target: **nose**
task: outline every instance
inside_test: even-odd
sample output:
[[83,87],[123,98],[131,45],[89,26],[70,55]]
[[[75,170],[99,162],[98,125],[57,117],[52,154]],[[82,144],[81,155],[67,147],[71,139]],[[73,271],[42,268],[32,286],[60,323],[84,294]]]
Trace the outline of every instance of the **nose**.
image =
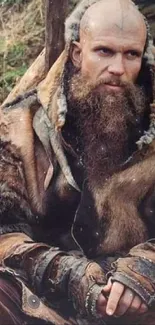
[[121,76],[123,75],[125,71],[123,61],[122,54],[119,53],[117,54],[112,58],[108,68],[108,71],[109,73],[114,75]]

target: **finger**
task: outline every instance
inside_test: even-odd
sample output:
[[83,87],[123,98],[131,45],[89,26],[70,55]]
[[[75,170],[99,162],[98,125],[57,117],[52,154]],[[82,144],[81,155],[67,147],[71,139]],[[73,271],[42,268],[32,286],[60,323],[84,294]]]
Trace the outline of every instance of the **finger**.
[[148,308],[146,304],[142,303],[141,305],[138,313],[141,314],[146,313],[148,310]]
[[103,316],[107,315],[106,314],[106,309],[107,301],[105,297],[104,298],[103,294],[100,294],[98,299],[97,302],[96,306],[97,312]]
[[122,283],[114,282],[112,286],[110,294],[108,299],[106,311],[107,315],[112,316],[115,312],[118,305],[119,300],[123,293],[124,289],[124,285],[120,284]]
[[136,295],[135,296],[130,307],[128,311],[129,314],[138,313],[139,313],[139,312],[141,305],[142,301],[140,297]]
[[108,282],[104,287],[102,291],[103,291],[103,296],[104,294],[104,293],[108,293],[111,289],[112,287],[111,276],[108,280]]
[[120,316],[124,315],[127,312],[131,305],[133,300],[134,300],[135,295],[131,290],[127,288],[124,292],[121,298],[120,299],[118,306],[116,310],[115,315]]

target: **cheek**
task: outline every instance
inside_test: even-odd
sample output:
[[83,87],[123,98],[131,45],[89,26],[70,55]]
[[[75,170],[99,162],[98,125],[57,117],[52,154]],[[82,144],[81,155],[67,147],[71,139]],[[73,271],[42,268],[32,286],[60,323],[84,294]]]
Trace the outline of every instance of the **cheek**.
[[82,73],[86,75],[90,75],[91,77],[92,78],[98,75],[101,69],[102,63],[102,62],[99,56],[96,55],[92,53],[86,53],[83,57],[81,68],[82,68]]
[[129,81],[135,82],[137,80],[141,67],[141,60],[140,62],[136,62],[128,64],[126,72],[127,72],[127,75],[129,79]]

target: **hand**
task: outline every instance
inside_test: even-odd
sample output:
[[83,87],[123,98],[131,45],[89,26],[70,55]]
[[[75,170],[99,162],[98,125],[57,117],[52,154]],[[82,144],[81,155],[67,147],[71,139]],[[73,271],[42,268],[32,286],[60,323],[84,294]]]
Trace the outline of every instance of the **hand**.
[[[141,298],[130,289],[126,287],[122,284],[117,282],[111,283],[111,281],[109,278],[108,284],[104,287],[102,295],[101,293],[97,302],[97,309],[104,317],[105,315],[112,316],[118,316],[116,317],[122,316],[127,313],[128,314],[132,315],[133,314],[139,315],[144,313],[147,312],[148,308],[143,302]],[[109,295],[108,300],[108,302],[105,297],[107,295]]]

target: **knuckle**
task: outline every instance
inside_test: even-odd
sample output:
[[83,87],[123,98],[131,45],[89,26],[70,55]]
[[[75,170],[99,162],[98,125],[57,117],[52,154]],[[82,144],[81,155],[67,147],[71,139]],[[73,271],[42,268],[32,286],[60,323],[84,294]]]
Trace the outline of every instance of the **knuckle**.
[[117,315],[121,316],[122,315],[128,310],[129,306],[126,301],[121,301],[119,304],[117,311]]
[[120,306],[118,310],[116,312],[117,316],[121,316],[125,314],[127,310],[128,309],[124,306]]
[[125,291],[128,297],[129,297],[133,299],[135,297],[135,293],[131,290],[130,289],[126,289],[126,291]]
[[148,309],[147,305],[143,304],[141,307],[141,311],[144,313],[148,311]]
[[139,309],[135,306],[131,306],[130,311],[132,313],[134,313]]
[[140,304],[137,303],[133,303],[130,308],[130,312],[133,313],[134,313],[139,309],[140,305]]
[[136,296],[133,301],[133,305],[135,308],[139,308],[141,305],[142,301],[140,297],[138,296]]
[[136,310],[137,309],[140,307],[140,302],[138,301],[133,301],[132,306],[132,308]]
[[128,306],[127,302],[123,301],[124,302],[121,302],[120,306],[121,310],[127,310],[129,306]]
[[124,295],[120,300],[119,305],[120,307],[121,305],[123,309],[124,308],[128,307],[128,304],[126,299]]

